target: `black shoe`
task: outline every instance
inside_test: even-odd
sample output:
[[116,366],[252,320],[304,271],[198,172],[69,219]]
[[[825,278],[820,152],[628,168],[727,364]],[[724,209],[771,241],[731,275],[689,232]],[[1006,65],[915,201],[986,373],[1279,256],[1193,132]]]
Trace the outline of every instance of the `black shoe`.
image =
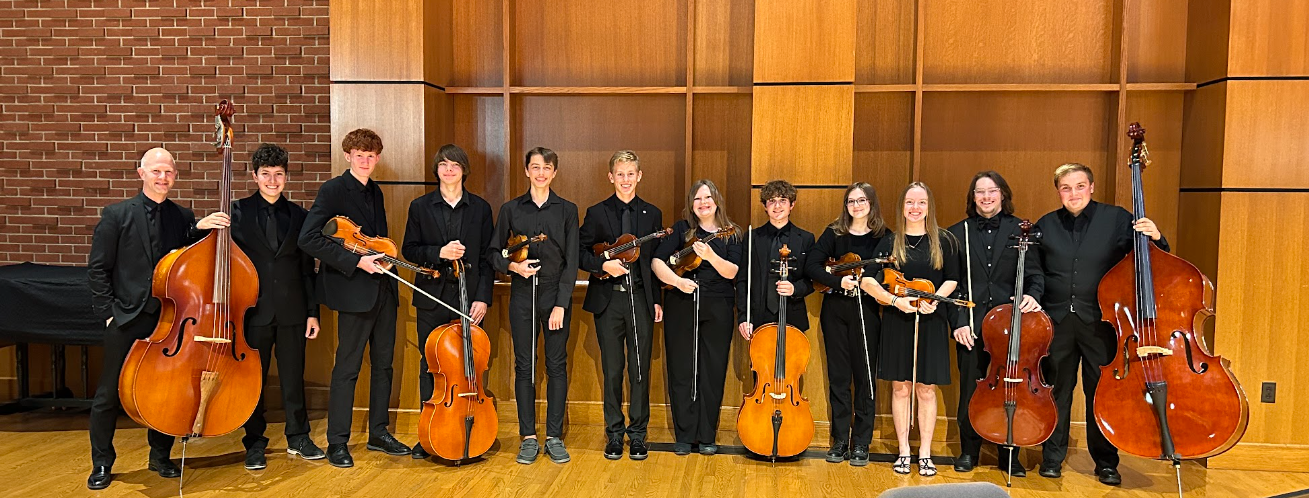
[[623,451],[622,439],[620,435],[619,437],[611,437],[609,438],[604,450],[604,457],[609,460],[617,460],[621,458]]
[[718,445],[711,443],[704,443],[699,445],[699,453],[702,455],[708,456],[716,454],[718,450]]
[[1096,474],[1100,483],[1107,485],[1115,486],[1120,485],[1122,481],[1121,476],[1116,469],[1106,467],[1097,470]]
[[1049,466],[1042,464],[1039,469],[1039,475],[1043,477],[1050,478],[1059,478],[1061,475],[1061,471],[1060,466]]
[[307,460],[315,460],[324,458],[326,455],[320,448],[315,445],[312,440],[307,437],[303,437],[292,441],[288,441],[287,453],[291,455],[298,455]]
[[954,463],[953,467],[956,472],[971,472],[975,466],[976,458],[971,455],[963,454],[954,459]]
[[254,447],[246,450],[246,454],[244,464],[244,468],[248,470],[261,470],[267,467],[265,452],[263,447]]
[[834,442],[829,450],[826,454],[825,460],[830,463],[839,463],[843,461],[847,458],[847,442],[839,440]]
[[850,453],[850,457],[849,461],[851,466],[861,467],[866,466],[869,462],[869,454],[867,445],[857,444],[852,446]]
[[329,444],[327,450],[327,458],[330,464],[336,467],[343,468],[348,468],[354,465],[353,460],[346,444],[342,443],[340,444]]
[[170,459],[151,459],[148,464],[148,470],[157,472],[160,477],[167,478],[178,478],[181,474],[181,469]]
[[96,490],[106,489],[113,480],[110,466],[94,466],[92,471],[87,481],[87,489]]
[[673,446],[673,452],[677,455],[682,456],[689,455],[692,450],[692,445],[689,443],[676,442]]
[[[1026,477],[1026,470],[1022,463],[1016,460],[1011,463],[1009,469],[1008,474],[1013,477]],[[1003,473],[1006,469],[1002,463],[999,468]]]
[[431,456],[423,447],[420,442],[414,444],[410,452],[411,457],[414,459],[425,459]]
[[648,456],[648,449],[644,440],[632,440],[630,443],[629,455],[630,459],[638,461],[646,459]]
[[383,435],[375,437],[370,437],[366,444],[366,450],[379,451],[394,456],[400,456],[409,455],[411,452],[411,448],[398,441],[395,437],[388,433],[384,433]]

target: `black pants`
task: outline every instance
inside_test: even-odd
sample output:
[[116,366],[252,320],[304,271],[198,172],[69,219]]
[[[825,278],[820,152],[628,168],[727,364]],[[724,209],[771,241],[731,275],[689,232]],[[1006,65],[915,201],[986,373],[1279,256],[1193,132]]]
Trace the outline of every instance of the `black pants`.
[[1076,384],[1079,364],[1081,368],[1081,379],[1085,396],[1087,445],[1097,468],[1117,468],[1119,461],[1118,451],[1105,437],[1094,420],[1094,398],[1100,375],[1100,367],[1107,364],[1115,353],[1116,334],[1107,322],[1085,323],[1074,313],[1070,313],[1060,322],[1055,324],[1045,374],[1047,379],[1054,379],[1053,396],[1058,412],[1058,421],[1052,436],[1043,444],[1043,466],[1059,466],[1065,460],[1069,441],[1070,415],[1074,388]]
[[732,339],[736,332],[733,311],[733,299],[729,297],[701,297],[699,314],[699,338],[697,346],[694,327],[694,301],[692,295],[669,289],[664,295],[665,317],[664,333],[666,374],[676,442],[712,444],[716,438]]
[[[974,463],[978,461],[984,440],[973,428],[969,415],[969,405],[977,387],[976,380],[986,376],[990,360],[989,356],[984,350],[984,344],[979,329],[972,351],[959,344],[955,346],[960,381],[957,420],[960,429],[961,455],[972,456]],[[1017,454],[1009,455],[1011,450],[997,444],[1000,468],[1005,468],[1006,462],[1017,462]]]
[[[607,439],[621,438],[625,433],[632,441],[645,441],[650,413],[649,401],[650,366],[653,319],[646,305],[645,291],[639,287],[633,295],[628,291],[615,289],[605,310],[595,315],[594,320],[600,353],[603,379],[603,409]],[[624,371],[626,367],[630,396],[628,414],[629,423],[625,426],[624,415],[622,411]],[[636,335],[633,337],[633,300],[635,304],[635,319]]]
[[[863,329],[861,333],[858,304],[855,298],[837,294],[823,296],[820,318],[827,358],[827,372],[829,380],[829,403],[831,411],[831,437],[833,441],[849,441],[852,445],[870,445],[873,430],[875,406],[871,398],[868,359],[876,362],[880,340],[880,321],[876,301],[868,295],[863,296]],[[875,371],[875,362],[870,368]],[[851,425],[853,411],[853,432]]]
[[[272,324],[257,326],[246,325],[245,337],[248,344],[259,351],[262,364],[261,386],[266,386],[269,369],[275,352],[286,422],[284,432],[289,443],[299,438],[308,438],[309,427],[305,405],[304,376],[306,339],[304,333],[307,326],[303,323],[296,325],[280,325]],[[264,397],[262,393],[253,413],[244,426],[246,434],[241,441],[247,449],[266,448],[269,441],[264,435],[267,425],[265,416],[266,410]]]
[[368,347],[371,366],[370,373],[368,428],[370,438],[388,434],[389,415],[388,411],[391,392],[394,348],[396,332],[396,297],[385,290],[379,293],[372,310],[360,313],[338,312],[338,342],[330,386],[327,440],[329,444],[346,444],[350,438],[352,415],[356,386],[366,345]]
[[571,305],[564,308],[563,324],[559,330],[548,330],[548,320],[556,299],[558,281],[540,280],[537,286],[537,324],[532,325],[532,286],[529,280],[515,278],[511,290],[509,316],[515,359],[515,395],[521,436],[536,435],[536,395],[533,373],[537,334],[544,334],[545,367],[548,378],[546,394],[547,402],[546,432],[548,437],[562,437],[568,387],[567,358],[567,343],[571,321]]
[[[429,364],[426,355],[426,344],[433,330],[460,317],[443,306],[437,305],[436,309],[426,309],[418,308],[417,313],[417,327],[418,347],[420,354],[420,370],[419,375],[420,403],[431,399],[434,388],[434,377],[429,371]],[[441,291],[433,294],[451,306],[459,306],[457,287],[443,287]],[[419,296],[417,299],[427,300],[426,297]]]
[[[93,466],[113,467],[116,457],[113,442],[117,419],[122,410],[118,391],[119,377],[125,360],[134,340],[147,338],[158,323],[158,315],[143,313],[121,328],[115,321],[106,328],[105,336],[102,373],[94,397],[90,415],[89,430]],[[174,441],[174,437],[150,429],[146,434],[150,448],[150,459],[156,460],[169,458]]]

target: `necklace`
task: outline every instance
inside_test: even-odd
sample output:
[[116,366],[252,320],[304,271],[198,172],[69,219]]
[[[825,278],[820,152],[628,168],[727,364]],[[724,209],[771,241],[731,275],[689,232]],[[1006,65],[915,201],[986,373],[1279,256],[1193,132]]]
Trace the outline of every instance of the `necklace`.
[[916,249],[917,245],[921,244],[926,237],[925,235],[919,236],[920,237],[918,241],[912,244],[908,244],[908,239],[912,235],[906,235],[906,245],[912,249]]

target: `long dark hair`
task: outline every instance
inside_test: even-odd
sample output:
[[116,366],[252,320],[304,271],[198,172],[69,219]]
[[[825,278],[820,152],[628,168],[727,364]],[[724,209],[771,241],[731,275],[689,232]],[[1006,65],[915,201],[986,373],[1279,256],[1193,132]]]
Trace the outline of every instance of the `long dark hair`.
[[707,187],[711,198],[715,201],[716,210],[714,214],[714,221],[720,231],[729,227],[737,229],[738,233],[732,236],[739,237],[739,226],[732,222],[725,210],[724,199],[716,185],[710,179],[701,179],[692,184],[687,195],[687,199],[683,214],[691,229],[686,232],[685,239],[689,240],[696,235],[694,229],[700,226],[699,218],[694,212],[693,204],[696,194],[701,187]]
[[470,171],[470,162],[467,154],[463,149],[456,145],[452,144],[447,144],[442,146],[434,156],[432,162],[432,173],[439,178],[439,164],[444,161],[450,161],[459,164],[463,173],[460,183],[465,183]]
[[978,216],[974,191],[979,180],[983,178],[988,178],[992,180],[1000,190],[1002,195],[1002,214],[1012,214],[1015,210],[1012,198],[1013,196],[1010,186],[998,172],[992,170],[988,170],[977,173],[973,178],[971,182],[967,193],[966,208],[966,214],[969,218]]
[[849,234],[853,218],[850,214],[847,203],[851,192],[857,189],[863,190],[869,204],[869,212],[866,225],[870,233],[876,237],[882,237],[886,230],[886,226],[880,210],[880,204],[875,189],[867,182],[856,182],[847,187],[842,197],[842,202],[840,214],[828,227],[832,229],[836,235],[841,236]]

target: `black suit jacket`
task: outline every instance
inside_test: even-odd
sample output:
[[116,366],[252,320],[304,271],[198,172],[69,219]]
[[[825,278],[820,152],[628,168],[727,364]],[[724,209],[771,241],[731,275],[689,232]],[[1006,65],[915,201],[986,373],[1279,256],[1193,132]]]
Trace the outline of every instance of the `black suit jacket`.
[[[598,243],[612,243],[623,234],[621,227],[621,202],[615,194],[587,209],[584,221],[579,230],[579,267],[590,274],[589,283],[583,304],[583,309],[594,314],[604,312],[614,293],[613,284],[622,282],[626,279],[601,279],[595,274],[604,274],[603,264],[606,260],[594,253],[593,246]],[[651,240],[642,245],[635,270],[640,272],[647,310],[654,317],[654,306],[662,302],[662,292],[657,292],[657,280],[652,271],[651,262],[659,240]],[[639,238],[664,228],[661,210],[637,196],[632,201],[633,214],[631,222],[635,233],[631,234]]]
[[[756,328],[767,323],[775,322],[777,317],[766,308],[764,292],[776,292],[775,287],[765,286],[778,255],[771,250],[771,240],[760,232],[761,228],[757,227],[748,235],[753,238],[753,251],[748,255],[753,261],[742,261],[736,279],[737,323],[746,322],[747,298],[746,278],[748,265],[752,265],[749,278],[751,286],[749,290],[751,321]],[[785,229],[789,230],[785,243],[791,251],[792,267],[789,280],[795,288],[794,294],[788,299],[787,322],[802,330],[807,330],[809,326],[805,297],[814,291],[811,282],[804,272],[807,256],[815,242],[813,234],[798,227],[789,222]],[[744,244],[750,244],[747,238]]]
[[[450,262],[439,257],[441,248],[450,241],[459,240],[465,247],[464,255],[466,292],[470,301],[480,301],[490,306],[492,302],[494,272],[486,255],[493,232],[492,214],[489,204],[482,198],[465,190],[458,209],[454,210],[455,215],[460,216],[459,233],[450,234],[438,209],[448,209],[439,189],[413,200],[410,204],[402,251],[404,258],[411,262],[440,269],[442,275],[441,280],[423,277],[418,278],[418,287],[435,296],[440,297],[442,284],[449,279],[457,281],[450,270]],[[421,295],[416,295],[413,300],[414,306],[421,309],[434,309],[441,305]],[[458,308],[459,302],[447,303]]]
[[318,302],[314,293],[314,258],[300,249],[297,240],[307,214],[305,208],[284,199],[290,214],[290,223],[284,239],[276,250],[270,248],[259,224],[259,210],[265,202],[258,192],[250,196],[233,202],[231,213],[233,239],[254,264],[260,283],[259,296],[255,306],[247,312],[246,324],[259,326],[272,324],[288,326],[304,324],[307,317],[318,317]]
[[161,252],[150,245],[144,194],[139,195],[105,207],[101,219],[95,227],[88,262],[88,277],[95,315],[103,319],[113,318],[120,327],[129,323],[143,312],[156,312],[160,306],[159,301],[151,296],[152,279],[155,266],[165,253],[196,241],[205,234],[194,229],[195,217],[191,210],[170,201],[161,204]]
[[[368,216],[359,190],[364,186],[347,170],[341,175],[326,181],[320,188],[313,204],[305,218],[297,243],[303,251],[322,262],[315,286],[319,301],[340,312],[365,312],[371,310],[380,292],[388,292],[395,297],[398,283],[386,274],[371,274],[356,268],[361,256],[346,249],[338,242],[322,234],[322,227],[334,216],[346,216],[359,225],[364,236],[386,237],[388,233],[383,196],[379,188],[374,198],[373,207],[375,219]],[[377,188],[377,184],[370,179],[371,188]]]
[[[1020,235],[1019,218],[1009,214],[997,214],[1000,218],[1000,226],[995,235],[994,244],[1000,246],[993,249],[988,259],[981,229],[972,217],[952,225],[948,230],[955,236],[959,244],[961,278],[956,295],[963,299],[969,299],[969,261],[961,258],[966,257],[971,259],[971,298],[977,305],[972,308],[949,306],[954,309],[952,322],[955,328],[969,325],[969,313],[973,313],[973,326],[981,327],[983,318],[993,307],[1012,302],[1017,275],[1018,250],[1012,247],[1017,241],[1009,237]],[[1034,245],[1029,247],[1025,260],[1023,293],[1031,296],[1040,302],[1044,289],[1044,281],[1037,254],[1038,248]],[[969,224],[965,234],[965,223]],[[981,330],[974,330],[979,336]],[[965,256],[965,248],[970,250]]]

